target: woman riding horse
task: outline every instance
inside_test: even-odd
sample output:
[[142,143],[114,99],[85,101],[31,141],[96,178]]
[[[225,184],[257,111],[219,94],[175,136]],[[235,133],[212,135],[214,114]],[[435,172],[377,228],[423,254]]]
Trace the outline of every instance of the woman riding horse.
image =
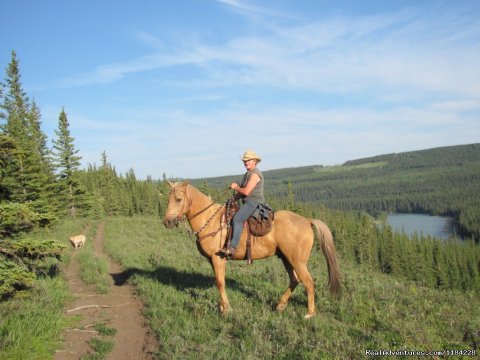
[[[277,210],[275,214],[275,219],[271,232],[256,240],[251,249],[251,258],[257,260],[273,256],[277,256],[281,259],[290,279],[289,285],[281,297],[276,307],[278,311],[283,311],[287,305],[289,299],[299,283],[303,283],[307,293],[308,301],[308,311],[304,318],[309,318],[315,315],[314,283],[307,267],[307,263],[314,243],[314,229],[326,260],[328,275],[328,283],[332,294],[340,293],[340,275],[335,247],[330,229],[319,219],[309,219],[287,210]],[[167,228],[172,228],[185,217],[196,237],[196,245],[199,251],[210,263],[214,271],[216,285],[220,295],[220,309],[223,314],[229,313],[230,306],[225,289],[226,256],[219,253],[226,241],[227,234],[225,230],[225,205],[213,203],[211,198],[189,184],[188,181],[173,183],[169,181],[170,191],[168,205],[164,219],[164,223]],[[237,260],[245,259],[247,236],[244,231],[233,258]]]
[[232,223],[233,233],[231,243],[229,247],[220,251],[227,257],[233,256],[240,240],[242,234],[244,221],[245,223],[255,211],[259,205],[265,202],[264,197],[264,178],[262,172],[257,168],[257,164],[261,162],[261,158],[252,150],[246,151],[241,159],[242,160],[247,171],[244,176],[240,184],[233,182],[230,187],[238,193],[238,197],[242,199],[243,204],[233,218]]

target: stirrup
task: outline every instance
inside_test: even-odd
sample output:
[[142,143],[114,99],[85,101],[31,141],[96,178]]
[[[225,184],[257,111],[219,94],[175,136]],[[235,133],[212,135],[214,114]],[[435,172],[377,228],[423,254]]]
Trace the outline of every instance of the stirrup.
[[234,254],[236,249],[233,247],[230,247],[226,248],[222,248],[219,252],[227,257],[233,257]]

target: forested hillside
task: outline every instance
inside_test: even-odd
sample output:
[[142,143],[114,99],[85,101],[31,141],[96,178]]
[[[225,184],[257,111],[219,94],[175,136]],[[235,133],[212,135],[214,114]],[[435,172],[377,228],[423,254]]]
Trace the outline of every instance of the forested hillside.
[[[361,210],[377,216],[380,212],[404,212],[427,213],[453,216],[457,221],[462,235],[475,237],[477,243],[480,236],[480,144],[471,144],[384,155],[349,161],[342,165],[325,167],[321,166],[312,166],[265,171],[266,191],[271,201],[291,201],[292,197],[298,202],[325,206],[329,208],[341,210]],[[238,181],[242,175],[194,180],[194,183],[215,188],[224,188],[232,181]]]

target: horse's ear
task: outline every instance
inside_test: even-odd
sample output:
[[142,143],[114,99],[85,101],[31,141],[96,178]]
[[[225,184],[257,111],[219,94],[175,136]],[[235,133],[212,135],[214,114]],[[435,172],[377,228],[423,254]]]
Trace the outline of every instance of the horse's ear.
[[174,185],[174,183],[168,180],[166,180],[166,181],[170,188],[172,188]]
[[184,180],[186,181],[183,181],[182,185],[186,187],[187,186],[189,185],[189,181],[188,180]]

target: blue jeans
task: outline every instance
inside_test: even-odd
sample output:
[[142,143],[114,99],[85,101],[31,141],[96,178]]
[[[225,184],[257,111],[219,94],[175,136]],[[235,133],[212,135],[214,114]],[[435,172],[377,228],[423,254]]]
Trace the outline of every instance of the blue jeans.
[[232,221],[233,231],[232,239],[231,244],[232,247],[236,248],[238,244],[243,230],[243,226],[244,222],[248,220],[248,219],[255,211],[258,205],[258,203],[250,201],[242,205],[234,216]]

